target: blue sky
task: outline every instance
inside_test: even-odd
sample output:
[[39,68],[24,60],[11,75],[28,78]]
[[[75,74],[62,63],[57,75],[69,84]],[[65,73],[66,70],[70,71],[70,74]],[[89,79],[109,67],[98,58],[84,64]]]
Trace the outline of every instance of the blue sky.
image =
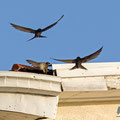
[[[61,59],[73,59],[78,56],[83,57],[92,53],[99,49],[102,45],[104,47],[102,53],[95,59],[89,62],[120,62],[120,56],[119,54],[120,48],[120,1],[118,0],[18,0],[20,1],[14,0],[4,0],[0,2],[0,29],[1,33],[0,48],[1,55],[0,70],[10,70],[13,64],[24,64],[28,65],[25,59],[30,59],[41,62],[43,61],[47,62],[48,61],[52,63],[61,63],[56,61],[51,60],[50,57]],[[49,25],[59,19],[64,13],[64,18],[55,26],[42,34],[48,37],[46,38],[38,38],[29,42],[25,42],[29,39],[33,37],[33,34],[28,33],[17,30],[13,28],[10,24],[11,23],[17,24],[26,27],[32,28],[34,29],[43,28]]]

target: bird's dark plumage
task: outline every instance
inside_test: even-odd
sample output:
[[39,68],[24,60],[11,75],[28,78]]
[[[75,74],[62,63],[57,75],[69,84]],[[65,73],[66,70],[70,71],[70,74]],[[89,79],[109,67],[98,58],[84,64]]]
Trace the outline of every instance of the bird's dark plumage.
[[95,58],[99,55],[103,48],[102,46],[100,49],[92,54],[89,55],[83,58],[82,59],[82,63],[88,62],[89,61]]
[[78,57],[76,59],[72,59],[66,60],[57,59],[51,58],[54,60],[63,62],[68,63],[75,63],[75,65],[72,69],[71,67],[71,70],[77,68],[79,68],[87,70],[84,66],[81,65],[81,64],[89,61],[95,58],[99,55],[103,48],[102,46],[98,51],[94,52],[94,53],[82,58]]
[[51,28],[57,24],[63,17],[65,15],[62,15],[59,20],[54,23],[43,29],[42,28],[42,32],[43,32]]
[[26,32],[35,34],[36,35],[32,38],[27,41],[29,41],[37,37],[41,37],[44,38],[47,36],[43,36],[41,35],[43,31],[44,32],[56,25],[63,17],[65,15],[62,15],[59,20],[58,20],[54,23],[48,26],[43,29],[40,28],[36,30],[30,28],[24,27],[17,25],[16,25],[12,23],[10,23],[13,27],[19,30]]
[[18,25],[16,25],[12,23],[10,23],[13,27],[17,29],[22,31],[31,33],[35,33],[35,30],[34,30],[30,28],[23,27]]

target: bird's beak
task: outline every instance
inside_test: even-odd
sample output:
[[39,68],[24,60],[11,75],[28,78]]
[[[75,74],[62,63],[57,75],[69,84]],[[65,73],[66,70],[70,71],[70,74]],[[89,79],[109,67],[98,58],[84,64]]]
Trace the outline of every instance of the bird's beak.
[[49,66],[52,66],[52,64],[49,64]]

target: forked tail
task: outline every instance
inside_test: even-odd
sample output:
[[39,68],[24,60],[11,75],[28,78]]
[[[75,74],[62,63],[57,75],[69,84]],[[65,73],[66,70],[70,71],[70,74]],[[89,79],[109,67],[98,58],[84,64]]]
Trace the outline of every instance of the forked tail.
[[26,41],[30,41],[34,39],[35,38],[37,37],[35,35],[34,37]]

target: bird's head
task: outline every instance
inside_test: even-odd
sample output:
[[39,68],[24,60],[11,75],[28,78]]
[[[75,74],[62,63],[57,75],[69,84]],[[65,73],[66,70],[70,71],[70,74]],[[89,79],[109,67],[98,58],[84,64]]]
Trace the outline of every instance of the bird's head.
[[82,58],[78,57],[75,59],[79,60]]
[[43,29],[40,28],[38,29],[37,30],[37,31],[41,31]]
[[48,62],[45,63],[49,66],[53,66]]

